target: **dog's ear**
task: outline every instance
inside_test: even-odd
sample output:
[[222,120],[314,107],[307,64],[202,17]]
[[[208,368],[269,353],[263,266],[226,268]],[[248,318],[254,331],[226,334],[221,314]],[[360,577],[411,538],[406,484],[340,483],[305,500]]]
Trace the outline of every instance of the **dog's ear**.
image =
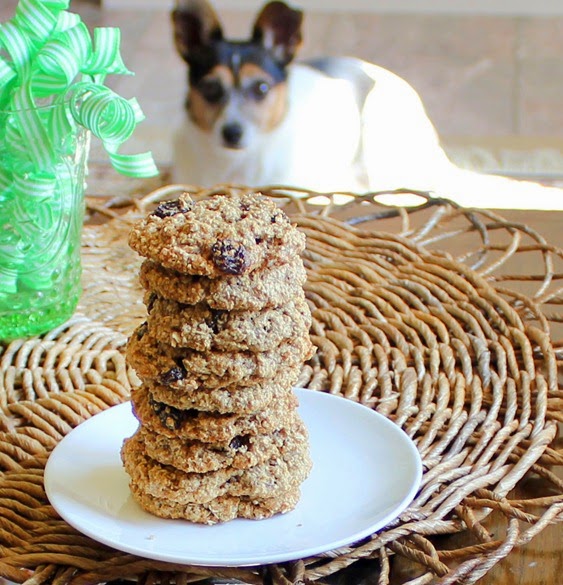
[[223,36],[221,24],[214,10],[206,0],[177,0],[175,8],[172,13],[172,19],[174,30],[174,38],[177,51],[189,64],[191,55],[200,48],[208,45],[215,40],[221,40]]
[[301,28],[303,19],[302,11],[293,9],[280,1],[273,1],[264,6],[254,24],[252,40],[260,43],[267,49],[271,51],[276,59],[283,65],[287,65],[294,57],[302,42]]

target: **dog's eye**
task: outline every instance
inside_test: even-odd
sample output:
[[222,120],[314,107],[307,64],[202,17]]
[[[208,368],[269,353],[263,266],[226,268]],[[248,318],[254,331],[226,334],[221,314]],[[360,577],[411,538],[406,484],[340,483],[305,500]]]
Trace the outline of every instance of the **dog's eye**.
[[198,88],[199,91],[205,100],[212,104],[218,103],[224,100],[226,96],[225,90],[220,81],[213,79],[203,80],[199,83]]
[[270,89],[270,85],[266,81],[262,80],[258,80],[253,83],[252,84],[249,89],[249,93],[256,101],[260,101],[264,99],[267,95]]

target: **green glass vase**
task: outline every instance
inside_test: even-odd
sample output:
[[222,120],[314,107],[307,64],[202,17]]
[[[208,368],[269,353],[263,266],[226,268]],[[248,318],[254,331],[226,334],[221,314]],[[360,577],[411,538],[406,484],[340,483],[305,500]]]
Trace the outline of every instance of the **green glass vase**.
[[[89,131],[77,126],[70,132],[51,140],[49,151],[33,153],[34,147],[22,148],[16,134],[25,132],[17,111],[0,111],[0,340],[6,341],[33,336],[47,332],[70,318],[75,310],[81,294],[81,237],[84,214],[84,194],[90,139]],[[48,131],[52,116],[57,115],[55,106],[37,107],[33,118]]]

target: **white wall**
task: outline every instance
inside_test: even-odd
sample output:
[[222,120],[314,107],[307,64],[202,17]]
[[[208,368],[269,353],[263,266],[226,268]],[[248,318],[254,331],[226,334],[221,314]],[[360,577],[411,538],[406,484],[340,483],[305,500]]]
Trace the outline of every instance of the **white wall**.
[[[430,13],[451,13],[455,14],[472,13],[508,15],[563,15],[563,0],[557,0],[285,0],[289,3],[306,10],[333,12],[341,11],[345,12]],[[174,4],[174,0],[102,0],[102,4],[107,8],[168,9]],[[219,9],[240,10],[250,9],[254,10],[266,3],[266,0],[212,0],[213,5]]]

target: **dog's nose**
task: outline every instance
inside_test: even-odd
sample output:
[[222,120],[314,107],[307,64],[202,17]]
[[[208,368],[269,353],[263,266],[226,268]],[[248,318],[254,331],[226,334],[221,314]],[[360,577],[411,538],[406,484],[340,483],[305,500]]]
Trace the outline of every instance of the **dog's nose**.
[[235,148],[239,146],[243,135],[243,130],[240,124],[236,123],[230,123],[225,125],[222,129],[222,134],[225,145],[229,147]]

